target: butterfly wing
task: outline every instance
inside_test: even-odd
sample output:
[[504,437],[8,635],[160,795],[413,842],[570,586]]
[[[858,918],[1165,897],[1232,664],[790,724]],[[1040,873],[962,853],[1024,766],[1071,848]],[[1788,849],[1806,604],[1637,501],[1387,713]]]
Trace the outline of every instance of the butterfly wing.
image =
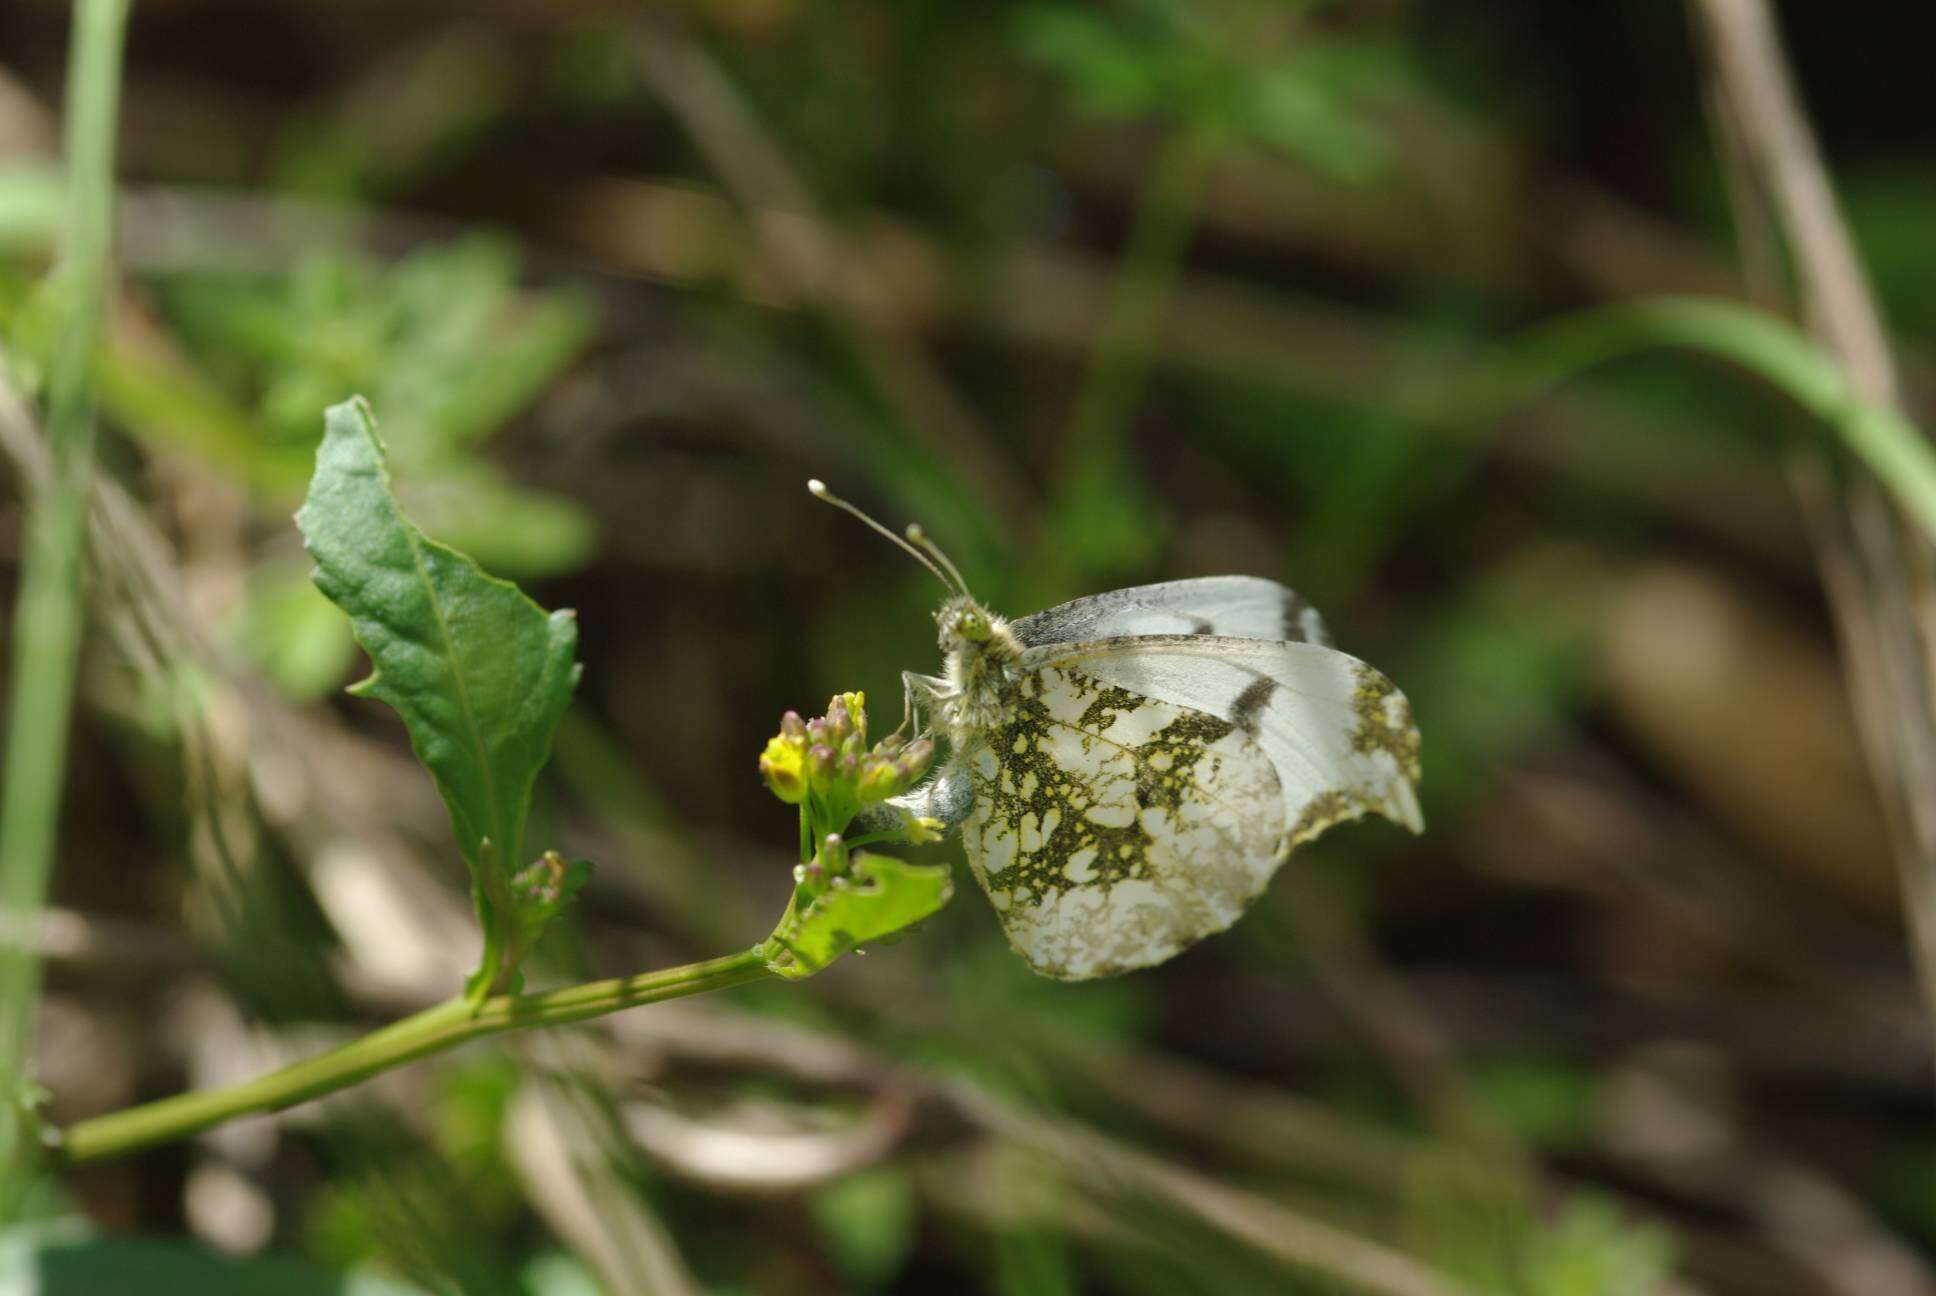
[[1221,576],[1174,581],[1122,589],[1075,600],[1013,621],[1009,626],[1025,646],[1077,642],[1124,636],[1161,635],[1213,635],[1328,644],[1328,634],[1315,608],[1295,592],[1274,581],[1250,576]]
[[1331,826],[1373,811],[1416,832],[1424,828],[1415,789],[1419,776],[1419,737],[1406,699],[1386,677],[1364,662],[1319,644],[1186,634],[1108,638],[1029,649],[1020,664],[1022,670],[1072,670],[1108,686],[1217,717],[1256,742],[1272,763],[1281,787],[1288,848],[1309,840]]
[[1158,964],[1205,936],[1230,926],[1265,886],[1286,848],[1285,798],[1272,763],[1258,744],[1231,722],[1194,708],[1104,684],[1070,663],[1023,672],[1009,714],[957,761],[974,799],[961,830],[968,862],[996,909],[1012,945],[1036,971],[1071,981]]

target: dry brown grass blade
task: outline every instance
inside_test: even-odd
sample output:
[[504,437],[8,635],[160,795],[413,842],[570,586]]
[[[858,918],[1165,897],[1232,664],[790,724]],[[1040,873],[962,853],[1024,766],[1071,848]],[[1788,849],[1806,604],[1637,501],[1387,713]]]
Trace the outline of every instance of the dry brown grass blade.
[[861,1046],[807,1029],[708,1006],[670,1005],[662,1012],[616,1016],[608,1024],[623,1044],[664,1047],[713,1064],[737,1063],[776,1067],[819,1083],[876,1087],[886,1076],[946,1105],[973,1126],[1046,1157],[1102,1202],[1105,1198],[1160,1200],[1205,1226],[1286,1265],[1325,1274],[1344,1290],[1388,1296],[1466,1296],[1466,1289],[1406,1253],[1306,1215],[1278,1201],[1226,1185],[1123,1144],[1077,1121],[1030,1112],[976,1084],[900,1068]]
[[508,1110],[505,1133],[515,1167],[534,1205],[550,1227],[592,1266],[614,1292],[649,1292],[664,1296],[697,1296],[703,1290],[688,1269],[670,1232],[610,1160],[609,1141],[565,1084],[540,1079],[526,1084]]
[[[1906,912],[1915,942],[1926,1004],[1936,1013],[1936,696],[1931,677],[1930,609],[1936,602],[1930,543],[1908,529],[1873,479],[1851,468],[1835,482],[1814,463],[1797,470],[1797,490],[1813,530],[1868,758],[1888,808]],[[1857,394],[1880,405],[1900,406],[1900,383],[1882,323],[1789,72],[1767,0],[1699,0],[1693,8],[1707,47],[1711,88],[1735,168],[1738,220],[1744,230],[1778,229],[1793,262],[1795,285],[1812,333],[1841,361]],[[1768,240],[1757,240],[1749,276],[1763,286],[1779,282]]]
[[1312,1218],[1274,1201],[1217,1183],[1212,1179],[1148,1155],[1077,1124],[1025,1112],[973,1086],[954,1085],[949,1096],[964,1113],[991,1130],[1054,1159],[1092,1191],[1111,1196],[1152,1197],[1288,1266],[1322,1273],[1348,1290],[1390,1296],[1465,1296],[1466,1288],[1404,1253]]

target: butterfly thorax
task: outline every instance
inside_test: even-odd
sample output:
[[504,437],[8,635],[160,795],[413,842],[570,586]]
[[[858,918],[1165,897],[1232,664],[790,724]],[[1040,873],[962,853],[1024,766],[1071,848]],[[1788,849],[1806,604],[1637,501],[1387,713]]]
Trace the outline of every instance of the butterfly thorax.
[[964,596],[951,599],[936,613],[948,692],[941,701],[941,716],[958,751],[976,735],[987,731],[1001,720],[1015,682],[1015,668],[1022,655],[1022,646],[1004,619]]

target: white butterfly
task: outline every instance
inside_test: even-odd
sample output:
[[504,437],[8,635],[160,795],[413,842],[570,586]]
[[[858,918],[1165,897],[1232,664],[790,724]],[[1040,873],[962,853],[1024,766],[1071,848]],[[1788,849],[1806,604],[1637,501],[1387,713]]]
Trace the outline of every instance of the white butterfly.
[[[949,757],[934,778],[896,801],[902,809],[960,826],[967,860],[1000,917],[1012,946],[1039,973],[1074,981],[1157,964],[1236,922],[1291,851],[1333,825],[1373,811],[1416,832],[1424,828],[1417,798],[1419,739],[1406,698],[1375,668],[1331,647],[1317,611],[1288,588],[1260,577],[1224,576],[1161,583],[1086,597],[1010,622],[977,603],[939,549],[911,526],[907,548],[951,588],[937,615],[945,667],[941,677],[903,674],[910,708],[929,707],[950,743]],[[814,482],[812,491],[896,538]]]

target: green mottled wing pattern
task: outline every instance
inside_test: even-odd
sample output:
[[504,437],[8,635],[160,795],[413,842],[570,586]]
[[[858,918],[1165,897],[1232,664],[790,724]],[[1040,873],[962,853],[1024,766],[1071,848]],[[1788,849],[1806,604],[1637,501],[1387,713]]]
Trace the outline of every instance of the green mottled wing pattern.
[[1030,649],[1021,662],[1022,671],[1074,670],[1126,692],[1196,709],[1229,723],[1261,747],[1278,775],[1291,847],[1337,823],[1374,812],[1416,832],[1424,828],[1416,791],[1419,774],[1419,736],[1406,699],[1386,677],[1357,658],[1321,645],[1202,635],[1161,635],[1111,638]]
[[1232,722],[1201,710],[1108,685],[1073,665],[1048,665],[1019,674],[1005,718],[959,758],[974,796],[962,829],[968,862],[1000,916],[1012,946],[1039,972],[1071,981],[1157,964],[1235,921],[1266,884],[1288,845],[1285,800],[1276,771],[1263,749]]

